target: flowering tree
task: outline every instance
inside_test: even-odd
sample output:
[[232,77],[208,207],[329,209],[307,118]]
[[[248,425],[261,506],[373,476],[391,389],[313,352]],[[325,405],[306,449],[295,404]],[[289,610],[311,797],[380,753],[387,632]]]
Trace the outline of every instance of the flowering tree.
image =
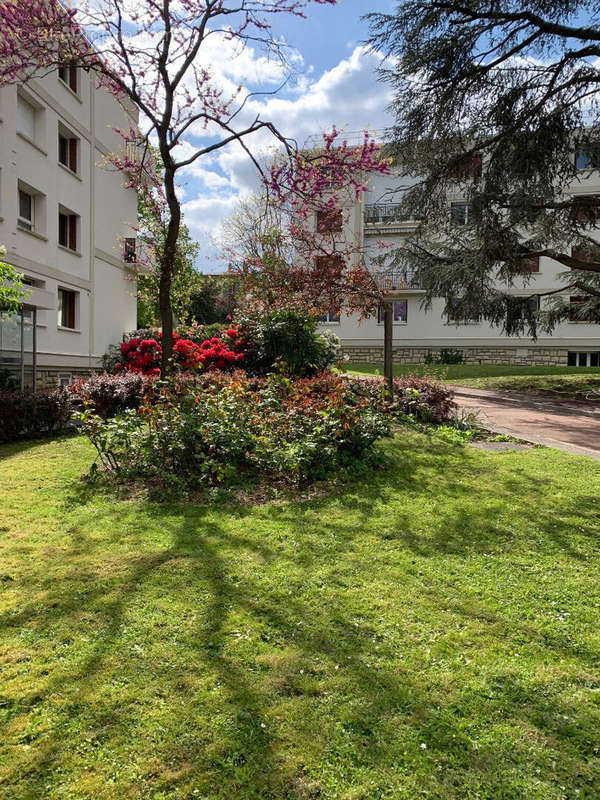
[[[368,178],[374,174],[390,174],[390,165],[375,140],[366,131],[360,144],[352,147],[335,128],[322,136],[322,144],[308,151],[300,151],[271,165],[265,180],[266,191],[261,212],[259,203],[254,203],[254,213],[262,218],[246,221],[245,228],[249,235],[244,254],[233,252],[233,267],[241,273],[256,302],[267,307],[299,307],[319,313],[344,311],[358,313],[363,317],[371,314],[389,293],[387,270],[374,268],[365,257],[360,230],[355,229],[352,218],[357,203],[368,189]],[[244,218],[248,218],[248,209],[241,209],[234,221],[234,227],[244,226]],[[277,221],[276,228],[270,224],[273,219]]]
[[[181,214],[177,188],[177,174],[199,159],[237,142],[260,169],[247,141],[255,134],[267,131],[291,153],[291,146],[269,121],[247,115],[247,97],[240,88],[228,93],[210,69],[206,44],[219,36],[239,51],[249,44],[282,56],[282,44],[272,33],[272,21],[280,14],[303,16],[309,3],[332,6],[337,0],[160,0],[82,0],[72,7],[66,7],[56,0],[23,0],[0,3],[0,83],[23,82],[68,64],[93,72],[101,84],[119,98],[128,98],[140,111],[140,130],[121,131],[123,138],[142,143],[134,155],[128,147],[112,161],[127,173],[130,186],[153,194],[165,209],[165,240],[160,255],[159,297],[163,332],[162,373],[166,371],[173,350],[171,292]],[[151,141],[155,142],[163,168],[160,180],[146,168],[144,153]],[[194,146],[188,137],[202,136],[205,144]]]
[[[392,307],[390,302],[394,288],[394,270],[386,251],[389,246],[379,241],[377,255],[369,261],[364,253],[362,236],[353,216],[357,203],[368,189],[369,176],[376,174],[390,174],[390,161],[373,138],[365,131],[361,144],[352,147],[335,129],[323,135],[321,145],[271,165],[265,184],[267,190],[261,211],[259,202],[251,208],[242,208],[233,221],[232,229],[245,229],[249,235],[244,254],[231,250],[233,267],[242,274],[251,298],[262,309],[285,308],[307,308],[317,314],[346,312],[357,313],[364,319],[382,305],[384,309],[384,371],[389,391],[392,391]],[[277,220],[277,227],[271,227],[271,220]]]

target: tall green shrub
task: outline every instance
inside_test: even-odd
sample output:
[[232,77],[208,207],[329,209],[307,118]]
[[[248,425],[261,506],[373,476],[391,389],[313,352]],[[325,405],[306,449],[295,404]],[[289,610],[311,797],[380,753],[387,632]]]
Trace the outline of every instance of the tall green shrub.
[[257,320],[245,319],[239,320],[239,329],[246,343],[246,355],[244,367],[249,373],[260,374],[271,372],[278,372],[297,377],[309,377],[330,367],[337,358],[338,340],[333,334],[318,332],[315,318],[307,313],[295,311],[274,311]]

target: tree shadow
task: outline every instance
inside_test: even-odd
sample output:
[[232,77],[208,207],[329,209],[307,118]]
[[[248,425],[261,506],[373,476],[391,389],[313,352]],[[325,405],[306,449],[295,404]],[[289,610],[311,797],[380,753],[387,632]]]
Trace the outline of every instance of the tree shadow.
[[[332,497],[322,497],[310,504],[286,503],[219,510],[182,505],[95,504],[93,491],[66,495],[79,514],[68,527],[64,550],[49,557],[62,563],[60,584],[42,572],[28,571],[22,581],[23,604],[0,616],[0,635],[22,635],[25,658],[36,664],[35,641],[42,636],[47,665],[33,673],[30,688],[16,700],[10,686],[0,707],[0,736],[16,749],[27,746],[3,781],[19,789],[9,797],[31,797],[88,775],[77,796],[107,798],[133,796],[154,797],[271,798],[294,800],[341,796],[355,785],[356,797],[398,796],[402,784],[410,796],[458,798],[479,786],[496,798],[525,797],[520,774],[549,769],[542,748],[563,758],[552,775],[542,775],[552,793],[561,781],[593,790],[595,708],[570,704],[559,681],[523,677],[500,660],[475,677],[458,662],[474,652],[443,629],[442,607],[458,629],[469,628],[472,638],[495,636],[509,648],[533,647],[550,663],[570,660],[574,680],[596,686],[592,671],[600,656],[594,647],[547,641],[534,623],[516,620],[483,597],[476,608],[471,597],[451,599],[448,589],[460,581],[449,571],[422,588],[420,575],[440,562],[458,569],[483,553],[516,554],[524,545],[522,531],[532,530],[530,546],[581,560],[582,544],[598,535],[596,508],[580,508],[587,494],[550,506],[541,502],[548,484],[522,468],[494,476],[493,458],[431,441],[420,451],[403,448],[401,439],[391,451],[389,469]],[[444,658],[457,670],[432,666],[428,652],[431,637],[444,641]],[[530,500],[513,504],[520,534],[500,514],[518,490]],[[473,498],[473,480],[484,464],[493,473]],[[416,502],[429,504],[425,523],[410,511]],[[517,731],[523,730],[539,747],[529,751]],[[569,532],[574,516],[580,521],[577,545]],[[503,725],[512,730],[495,737],[488,732]],[[411,763],[421,785],[411,783]],[[390,617],[390,601],[400,607]]]

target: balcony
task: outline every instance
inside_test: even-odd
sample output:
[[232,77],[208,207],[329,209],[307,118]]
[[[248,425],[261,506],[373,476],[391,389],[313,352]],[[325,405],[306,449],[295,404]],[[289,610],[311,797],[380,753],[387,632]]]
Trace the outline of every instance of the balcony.
[[381,225],[413,228],[418,224],[419,220],[414,217],[405,217],[403,211],[403,206],[398,203],[380,203],[376,204],[366,204],[364,210],[364,219],[366,225]]
[[380,289],[391,295],[402,295],[408,293],[419,293],[425,291],[415,272],[407,269],[400,269],[396,270],[389,270],[378,275],[377,280]]

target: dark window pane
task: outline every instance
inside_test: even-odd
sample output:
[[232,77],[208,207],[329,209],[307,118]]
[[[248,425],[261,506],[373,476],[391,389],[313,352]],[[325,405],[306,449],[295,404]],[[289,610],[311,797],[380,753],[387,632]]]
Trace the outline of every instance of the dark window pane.
[[32,198],[29,194],[22,190],[19,190],[19,216],[25,220],[32,221]]
[[69,165],[68,152],[68,140],[63,136],[59,134],[59,162],[67,167]]
[[68,247],[69,235],[69,220],[68,215],[59,212],[59,243],[61,246]]

